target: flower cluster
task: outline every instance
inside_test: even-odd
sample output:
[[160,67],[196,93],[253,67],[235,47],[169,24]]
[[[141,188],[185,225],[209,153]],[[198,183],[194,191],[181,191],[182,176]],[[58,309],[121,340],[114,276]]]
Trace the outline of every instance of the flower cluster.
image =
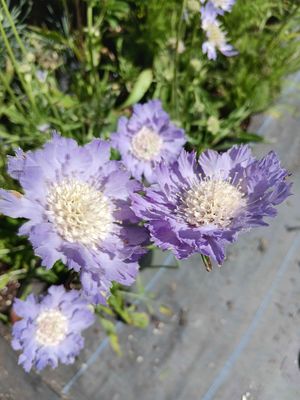
[[[66,364],[72,363],[84,344],[80,332],[93,323],[93,316],[87,305],[91,304],[106,303],[113,281],[129,286],[134,282],[139,269],[138,260],[145,252],[150,239],[163,250],[171,250],[179,260],[197,252],[211,258],[221,265],[224,261],[226,244],[236,241],[239,232],[256,226],[267,225],[263,217],[273,217],[276,213],[275,206],[283,201],[290,193],[291,184],[286,182],[287,171],[282,168],[276,154],[271,152],[261,160],[254,159],[248,146],[235,146],[223,154],[212,151],[203,152],[198,161],[194,152],[189,153],[184,150],[185,136],[183,130],[173,124],[159,101],[154,100],[134,106],[132,118],[120,117],[117,131],[109,142],[96,139],[81,147],[73,140],[54,134],[51,140],[41,149],[25,152],[20,149],[8,161],[8,171],[11,177],[19,181],[23,192],[0,190],[0,212],[10,217],[28,219],[20,228],[19,234],[28,236],[36,255],[40,257],[43,267],[50,269],[59,259],[71,270],[76,272],[81,282],[81,290],[66,292],[63,287],[52,286],[44,298],[37,300],[31,294],[26,301],[15,300],[14,311],[22,319],[15,323],[13,330],[13,348],[22,351],[19,361],[28,372],[34,365],[39,371],[47,365],[56,367],[59,361]],[[234,1],[215,1],[214,8],[219,4],[220,13],[229,10]],[[118,148],[122,161],[111,160],[111,147]]]
[[52,286],[46,296],[39,301],[33,295],[29,295],[25,301],[16,300],[14,306],[14,311],[21,319],[14,324],[12,335],[12,348],[23,351],[19,358],[19,362],[27,372],[34,366],[38,371],[49,365],[53,368],[57,367],[59,361],[65,364],[70,364],[74,362],[75,357],[84,346],[84,340],[80,333],[94,323],[94,316],[88,307],[88,303],[82,298],[79,291],[73,290],[68,292],[61,286]]
[[201,0],[201,4],[207,2],[201,8],[201,12],[202,28],[206,34],[207,40],[203,43],[202,48],[203,53],[207,55],[210,60],[216,60],[217,56],[217,50],[219,50],[223,55],[228,56],[233,56],[237,54],[237,52],[233,47],[233,46],[227,43],[226,32],[224,31],[218,18],[219,15],[223,16],[225,12],[230,12],[236,0],[210,0],[206,2],[206,0]]

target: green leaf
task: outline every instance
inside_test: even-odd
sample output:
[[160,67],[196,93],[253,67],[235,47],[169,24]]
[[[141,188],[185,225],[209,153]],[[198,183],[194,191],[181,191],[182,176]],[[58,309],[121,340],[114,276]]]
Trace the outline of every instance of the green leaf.
[[173,315],[174,313],[172,309],[167,306],[163,305],[162,304],[159,308],[160,313],[169,317]]
[[109,300],[109,304],[118,316],[120,316],[126,323],[130,324],[131,322],[131,318],[128,312],[129,311],[125,309],[124,306],[122,299],[118,294],[114,293],[110,296]]
[[110,316],[114,316],[115,315],[112,309],[111,308],[100,304],[101,305],[96,306],[96,309],[98,313],[102,312]]
[[0,321],[4,322],[2,323],[7,323],[8,321],[8,316],[2,313],[0,313]]
[[4,115],[8,118],[15,124],[22,124],[26,125],[28,121],[28,115],[21,114],[16,108],[14,105],[10,105],[8,106],[4,106],[0,108],[0,114],[1,116]]
[[242,132],[237,135],[237,139],[241,142],[263,142],[264,140],[263,136],[259,135],[255,133],[246,132]]
[[35,272],[36,276],[42,280],[47,282],[50,283],[57,283],[59,279],[55,273],[51,270],[47,270],[44,268],[40,267],[35,270]]
[[100,317],[99,316],[100,322],[103,328],[108,336],[111,346],[115,352],[119,355],[123,354],[122,353],[120,348],[119,339],[116,331],[116,327],[114,323],[106,318]]
[[36,26],[30,26],[30,29],[37,34],[44,38],[52,41],[59,44],[67,44],[68,42],[66,38],[58,32],[56,31],[49,30],[45,28],[41,28]]
[[63,93],[58,90],[53,90],[52,94],[50,98],[51,101],[53,105],[57,105],[55,106],[66,108],[66,109],[74,107],[79,105],[78,101],[73,97],[69,95]]
[[5,273],[7,274],[2,274],[0,277],[0,290],[2,290],[9,282],[11,277],[10,273]]
[[122,352],[120,346],[119,339],[117,335],[118,334],[110,334],[109,336],[109,340],[112,348],[117,354],[121,356],[122,354]]
[[140,101],[145,94],[149,88],[153,80],[153,74],[151,69],[147,69],[143,71],[142,71],[138,77],[138,78],[133,88],[131,93],[127,99],[121,106],[120,108],[123,108],[128,107]]
[[25,269],[18,269],[20,270],[15,270],[7,272],[4,274],[0,275],[0,290],[2,290],[10,281],[11,280],[17,279],[24,278],[26,271]]
[[130,312],[131,320],[131,324],[136,327],[144,329],[145,328],[149,325],[149,318],[147,314],[143,312],[132,312],[131,314]]

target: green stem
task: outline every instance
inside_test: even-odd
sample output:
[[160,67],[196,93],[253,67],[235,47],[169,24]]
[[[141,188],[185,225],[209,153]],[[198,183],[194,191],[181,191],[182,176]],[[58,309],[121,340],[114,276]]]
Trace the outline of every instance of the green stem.
[[66,16],[69,26],[71,27],[71,19],[68,7],[67,0],[62,0],[62,1],[64,12]]
[[23,76],[19,69],[18,63],[15,57],[4,29],[1,20],[0,22],[0,33],[2,37],[9,56],[13,65],[24,90],[26,93],[33,107],[36,109],[34,98],[30,88],[25,81]]
[[15,25],[12,17],[8,8],[5,0],[1,0],[1,3],[8,19],[11,26],[13,32],[24,56],[27,52],[25,47],[20,37]]
[[14,103],[21,113],[25,112],[19,100],[16,96],[14,92],[11,88],[9,84],[2,73],[0,71],[0,79],[2,82],[5,88],[13,100]]
[[181,37],[182,30],[183,20],[184,9],[186,8],[186,4],[187,0],[182,0],[182,4],[178,22],[177,26],[176,37],[176,41],[174,57],[173,72],[173,80],[172,101],[173,107],[175,114],[177,120],[179,118],[178,111],[178,98],[177,94],[178,90],[178,60],[179,62],[178,52],[179,44]]
[[124,296],[126,296],[130,298],[141,300],[145,300],[147,299],[148,301],[148,297],[146,297],[146,293],[144,294],[139,294],[123,290],[118,290],[118,294],[119,293]]
[[[31,101],[32,105],[36,106],[35,105],[34,97],[29,87],[24,80],[22,75],[18,68],[18,64],[9,44],[9,41],[3,37],[7,50],[21,82],[28,96]],[[26,56],[27,52],[18,32],[13,19],[6,4],[5,0],[1,0],[1,3],[4,9],[6,15],[21,51],[23,54],[23,56]],[[56,118],[60,118],[59,114],[55,107],[52,105],[50,96],[45,92],[45,96],[48,101],[51,110],[52,110],[53,114]],[[5,86],[13,98],[20,111],[24,111],[20,108],[21,104],[17,100],[15,95],[13,95],[13,91]],[[68,10],[66,1],[64,1],[64,5],[67,13]],[[2,36],[5,35],[5,31],[0,28]]]
[[[18,69],[18,64],[16,59],[10,46],[5,33],[4,29],[1,29],[1,25],[0,30],[2,35],[9,54],[18,76],[23,86],[23,87],[31,101],[32,104],[35,105],[34,97],[29,87],[24,80],[22,75]],[[14,34],[21,51],[25,56],[27,53],[26,49],[18,33],[15,25],[8,8],[4,0],[0,0],[8,19]],[[20,103],[17,99],[13,92],[9,87],[6,82],[2,79],[5,86],[10,94],[13,98],[20,111],[24,111],[23,110]],[[60,117],[57,111],[53,106],[51,102],[50,96],[45,92],[45,97],[47,98],[49,105],[55,117],[58,118]],[[4,39],[3,33],[6,37]],[[66,2],[65,5],[66,7]]]
[[60,115],[58,111],[54,105],[53,106],[52,101],[50,95],[46,92],[44,92],[45,98],[47,99],[49,106],[52,111],[53,114],[56,119],[60,119]]
[[212,271],[212,263],[209,256],[208,256],[201,254],[201,258],[205,267],[208,272]]
[[79,42],[79,46],[82,51],[83,45],[83,27],[81,13],[80,5],[79,0],[75,0],[75,4],[76,22],[76,27],[78,31]]
[[96,81],[96,72],[95,68],[93,52],[92,39],[93,16],[93,9],[91,5],[89,3],[87,10],[87,17],[88,37],[88,48],[90,57],[90,61],[93,79],[94,79],[94,84]]
[[106,1],[108,0],[103,0],[102,2],[102,6],[100,14],[97,20],[97,27],[99,30],[101,26],[105,17],[107,9],[106,11]]

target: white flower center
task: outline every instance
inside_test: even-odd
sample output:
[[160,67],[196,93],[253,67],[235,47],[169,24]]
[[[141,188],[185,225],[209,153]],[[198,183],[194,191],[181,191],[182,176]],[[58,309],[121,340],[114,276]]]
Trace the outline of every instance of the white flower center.
[[63,239],[69,242],[82,244],[90,247],[95,248],[100,241],[104,240],[107,235],[112,229],[113,222],[112,209],[111,205],[107,198],[99,191],[87,183],[79,181],[75,179],[66,179],[61,182],[51,187],[47,198],[48,210],[48,217],[54,224],[57,231]]
[[163,142],[159,134],[145,126],[144,126],[133,136],[131,144],[132,146],[132,151],[136,158],[141,159],[139,160],[149,161],[153,159],[160,153]]
[[192,225],[197,226],[212,224],[222,228],[228,226],[241,208],[245,206],[246,202],[241,191],[230,183],[220,179],[212,180],[208,179],[196,184],[194,187],[187,191],[183,201],[183,214],[187,222]]
[[208,37],[210,43],[214,46],[218,48],[221,48],[226,42],[226,37],[224,33],[220,27],[214,22],[206,22],[204,28],[207,33],[207,37]]
[[44,346],[55,346],[62,342],[65,338],[67,333],[68,327],[68,320],[60,311],[56,310],[48,310],[42,312],[38,317],[36,321],[37,326],[36,333],[36,339],[38,343]]

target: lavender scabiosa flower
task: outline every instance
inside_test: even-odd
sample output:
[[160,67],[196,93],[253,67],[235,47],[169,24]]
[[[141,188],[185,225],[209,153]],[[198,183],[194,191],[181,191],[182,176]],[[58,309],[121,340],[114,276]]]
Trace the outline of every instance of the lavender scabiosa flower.
[[169,116],[162,108],[161,102],[157,100],[151,100],[144,104],[136,104],[133,108],[133,114],[129,120],[125,117],[120,118],[118,124],[117,132],[112,135],[112,143],[119,151],[122,157],[122,161],[133,177],[139,180],[144,176],[149,183],[155,182],[154,168],[160,161],[171,162],[175,160],[179,154],[186,140],[183,130],[175,126],[170,120]]
[[274,206],[282,202],[290,193],[291,184],[286,182],[287,171],[281,168],[280,163],[275,153],[271,152],[259,161],[252,156],[248,146],[235,146],[221,155],[214,151],[205,151],[197,161],[195,153],[189,153],[182,151],[178,160],[168,167],[162,163],[156,170],[158,183],[146,189],[146,196],[134,195],[133,208],[136,214],[145,220],[155,244],[165,250],[169,249],[173,251],[177,258],[182,259],[196,253],[211,257],[219,264],[223,263],[225,256],[225,246],[237,239],[238,233],[258,226],[267,225],[263,217],[273,217],[277,214]]
[[202,49],[203,53],[207,55],[209,60],[216,60],[217,56],[217,49],[224,55],[228,57],[238,54],[236,50],[228,42],[227,44],[226,32],[222,29],[220,21],[217,19],[218,11],[210,1],[205,6],[201,8],[202,29],[206,32],[207,39],[202,45]]
[[[208,0],[210,1],[206,4],[211,3],[219,14],[223,15],[223,12],[229,12],[231,11],[234,4],[235,4],[236,0]],[[200,1],[202,4],[206,2],[206,0],[200,0]]]
[[[129,174],[118,161],[110,161],[110,144],[100,140],[94,140],[83,147],[78,146],[74,140],[61,137],[57,134],[40,150],[25,153],[18,149],[15,157],[9,158],[8,169],[10,175],[20,181],[24,194],[0,190],[0,212],[11,217],[17,218],[21,217],[29,220],[20,229],[20,234],[28,236],[37,255],[42,258],[42,265],[50,269],[58,259],[65,263],[68,267],[84,275],[82,281],[85,292],[91,302],[104,302],[109,294],[109,289],[113,280],[128,286],[133,283],[138,270],[137,257],[143,253],[141,245],[147,238],[146,230],[137,226],[138,219],[131,210],[129,196],[142,187],[139,183],[131,179]],[[96,279],[98,291],[90,291],[91,286],[88,282],[87,276],[92,276]]]
[[69,364],[73,363],[76,357],[84,345],[84,340],[80,333],[94,323],[94,315],[88,307],[88,303],[82,299],[80,291],[74,290],[66,292],[63,286],[51,286],[47,295],[38,301],[31,293],[24,302],[16,298],[14,305],[14,311],[22,319],[14,324],[12,334],[12,347],[16,350],[22,350],[18,363],[22,365],[27,373],[34,367],[40,371],[48,365],[53,368],[57,368],[58,362]]

